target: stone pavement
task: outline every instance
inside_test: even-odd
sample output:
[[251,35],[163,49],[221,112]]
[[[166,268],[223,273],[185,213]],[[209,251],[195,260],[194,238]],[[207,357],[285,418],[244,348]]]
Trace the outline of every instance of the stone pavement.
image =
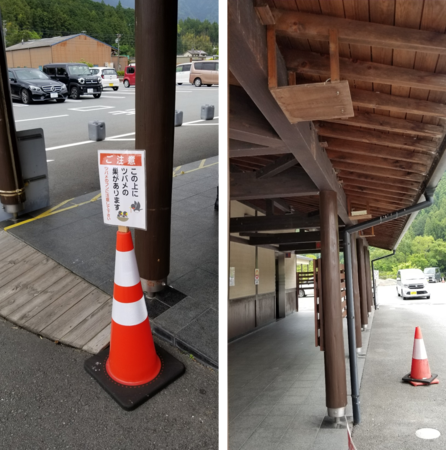
[[[214,208],[218,182],[218,156],[179,167],[174,170],[171,236],[171,269],[167,280],[170,288],[167,292],[146,301],[153,333],[203,362],[213,367],[218,365],[218,215]],[[78,276],[108,294],[113,296],[113,284],[116,232],[116,227],[104,226],[99,192],[94,192],[62,203],[43,213],[37,214],[28,221],[11,226],[11,222],[4,222],[0,224],[9,233],[36,249]]]

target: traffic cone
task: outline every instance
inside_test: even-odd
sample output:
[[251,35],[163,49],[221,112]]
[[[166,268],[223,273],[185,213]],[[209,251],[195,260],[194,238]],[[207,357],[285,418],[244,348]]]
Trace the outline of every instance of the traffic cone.
[[85,361],[84,368],[118,404],[126,410],[133,410],[181,376],[185,370],[184,365],[160,346],[154,343],[149,322],[148,314],[140,280],[132,239],[130,231],[125,232],[117,231],[117,242],[110,347],[106,348]]
[[110,348],[109,357],[106,364],[106,371],[112,379],[121,384],[132,386],[144,384],[155,378],[160,371],[161,363],[156,353],[149,322],[148,315],[134,251],[131,232],[117,232],[117,242],[115,266],[113,303]]
[[413,352],[411,371],[410,373],[403,377],[403,380],[409,382],[414,386],[418,386],[432,384],[438,384],[440,380],[437,380],[437,374],[431,374],[426,351],[422,336],[422,333],[419,327],[416,327],[415,332]]

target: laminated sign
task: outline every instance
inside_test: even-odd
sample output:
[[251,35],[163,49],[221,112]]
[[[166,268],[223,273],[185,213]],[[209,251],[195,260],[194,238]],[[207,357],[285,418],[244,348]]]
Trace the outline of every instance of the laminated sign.
[[99,171],[103,212],[104,223],[110,225],[124,226],[142,229],[146,230],[146,209],[145,150],[114,150],[108,151],[99,149],[98,154]]

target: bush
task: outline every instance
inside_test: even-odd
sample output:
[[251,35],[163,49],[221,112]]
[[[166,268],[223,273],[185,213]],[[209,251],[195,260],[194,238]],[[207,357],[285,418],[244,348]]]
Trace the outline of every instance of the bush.
[[120,76],[124,76],[124,71],[117,71],[117,75]]

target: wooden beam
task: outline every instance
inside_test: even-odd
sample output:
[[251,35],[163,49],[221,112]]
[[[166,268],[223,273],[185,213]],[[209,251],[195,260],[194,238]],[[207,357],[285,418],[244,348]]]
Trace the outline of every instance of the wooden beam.
[[[283,252],[292,251],[299,252],[300,254],[309,253],[321,253],[321,247],[320,243],[295,244],[291,243],[293,244],[289,244],[279,245],[278,250]],[[339,250],[343,252],[343,245],[340,245]]]
[[288,71],[288,85],[296,85],[296,73],[293,71]]
[[291,215],[247,217],[242,217],[230,218],[230,233],[265,231],[285,230],[298,229],[319,228],[320,221],[319,217],[313,218],[307,218],[300,214],[295,214]]
[[268,178],[257,178],[256,172],[236,173],[230,173],[230,200],[270,199],[288,197],[295,197],[313,195],[318,195],[318,190],[314,184],[301,168],[291,168],[276,177]]
[[267,31],[267,44],[268,66],[268,86],[270,89],[278,87],[277,72],[276,42],[275,25],[267,25],[266,29]]
[[429,101],[391,95],[385,93],[375,92],[351,88],[351,96],[354,106],[378,109],[402,113],[409,113],[419,115],[424,115],[438,117],[446,117],[446,108],[445,104]]
[[384,186],[389,185],[394,187],[398,189],[400,188],[404,189],[404,192],[411,191],[419,191],[420,187],[420,183],[416,181],[389,178],[375,174],[367,174],[348,169],[341,169],[338,171],[338,175],[344,182],[351,180],[356,183],[359,183],[359,185],[369,185],[373,186],[379,184],[377,185]]
[[[229,238],[230,242],[236,243],[244,245],[249,245],[249,244],[248,240],[240,238],[239,237],[230,235]],[[273,246],[265,245],[259,247],[265,248],[269,250],[278,251],[278,248]]]
[[[351,184],[343,183],[344,188],[345,192],[357,193],[354,195],[361,195],[363,194],[368,195],[372,195],[376,197],[384,197],[392,199],[396,199],[396,198],[414,201],[415,196],[406,195],[408,192],[402,189],[405,193],[401,192],[396,192],[393,186],[390,186],[390,189],[385,190],[385,186],[383,189],[379,189],[376,187],[369,186],[367,187],[355,185],[355,183]],[[376,185],[380,185],[378,182]]]
[[[345,58],[340,58],[340,75],[342,79],[349,80],[361,81],[429,90],[440,91],[446,92],[446,79],[445,74],[431,73],[418,70],[404,68],[366,61],[362,61]],[[283,56],[288,70],[294,70],[298,73],[310,75],[315,75],[329,78],[330,74],[330,62],[328,56],[310,52],[287,48],[281,48],[281,52]]]
[[293,212],[293,208],[291,208],[289,204],[284,200],[279,198],[273,200],[276,207],[282,211],[288,213]]
[[376,114],[356,112],[355,117],[347,118],[333,119],[327,120],[330,122],[378,130],[403,133],[413,135],[424,136],[434,138],[442,138],[445,133],[444,127],[397,118]]
[[275,18],[277,33],[295,38],[325,41],[329,41],[328,30],[332,28],[339,29],[339,43],[362,45],[369,47],[389,48],[426,53],[446,54],[445,34],[436,32],[405,28],[363,21],[359,21],[336,17],[332,15],[320,15],[287,10],[272,9],[272,13]]
[[273,25],[275,24],[275,20],[269,6],[266,1],[262,0],[257,0],[254,2],[254,6],[257,13],[262,24],[265,25]]
[[265,156],[272,155],[280,155],[290,152],[289,148],[285,147],[286,146],[280,147],[263,147],[259,146],[255,147],[250,146],[246,147],[236,148],[232,148],[230,143],[229,156],[230,158],[247,157]]
[[372,156],[411,162],[427,165],[431,163],[431,158],[428,158],[427,155],[409,150],[396,149],[387,147],[380,145],[370,144],[333,138],[326,139],[328,149],[352,153],[359,155]]
[[249,240],[250,245],[260,245],[273,244],[277,245],[281,244],[302,243],[315,243],[321,241],[321,234],[318,230],[317,232],[310,232],[288,233],[280,233],[272,234],[268,236],[251,236]]
[[259,169],[256,173],[256,178],[260,179],[265,178],[269,178],[273,177],[282,172],[298,164],[295,158],[292,154],[288,154],[281,157],[276,160],[271,164],[264,167],[265,168]]
[[[307,123],[302,123],[295,125],[290,124],[268,89],[267,78],[267,62],[265,30],[256,16],[251,2],[242,2],[235,0],[228,0],[228,24],[230,32],[228,38],[229,68],[250,97],[281,138],[284,144],[289,148],[305,171],[319,189],[329,189],[337,192],[339,217],[346,223],[351,224],[346,209],[346,199],[343,191],[338,182],[329,159],[320,149],[314,128]],[[287,72],[286,67],[282,59],[278,57],[278,86],[287,85]],[[229,89],[238,89],[233,86]]]
[[350,163],[361,164],[388,169],[392,169],[400,171],[411,172],[426,175],[428,170],[427,164],[416,163],[405,161],[395,158],[388,158],[371,156],[336,150],[327,149],[327,153],[331,161],[338,161]]
[[346,162],[342,162],[334,160],[333,165],[336,169],[345,170],[362,174],[369,174],[398,179],[400,180],[422,182],[426,176],[411,172],[407,172],[399,170],[382,168],[370,166],[362,164],[355,164]]
[[339,44],[338,38],[339,34],[337,29],[329,29],[329,41],[330,63],[330,73],[331,83],[340,81],[339,53]]
[[319,135],[325,137],[331,137],[354,141],[383,145],[395,148],[400,148],[416,150],[426,153],[435,154],[439,146],[439,142],[419,139],[412,136],[398,135],[374,130],[362,129],[350,126],[325,122],[319,122],[316,126]]

